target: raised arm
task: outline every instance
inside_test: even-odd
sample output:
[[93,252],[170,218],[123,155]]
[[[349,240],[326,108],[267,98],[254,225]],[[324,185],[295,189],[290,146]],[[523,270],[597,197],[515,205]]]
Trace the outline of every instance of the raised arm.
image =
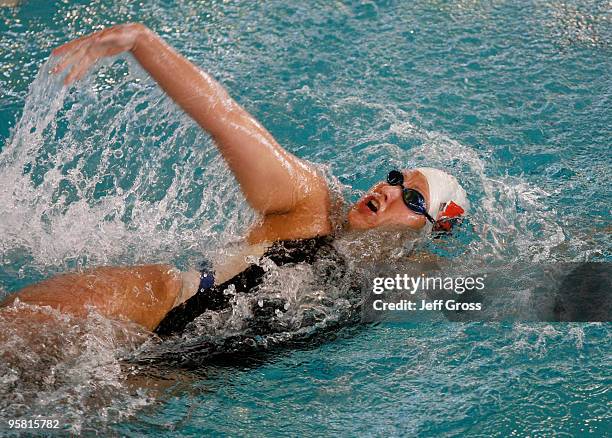
[[129,51],[176,103],[213,137],[222,155],[235,175],[249,204],[264,215],[282,215],[301,210],[307,204],[314,214],[321,213],[327,216],[327,205],[323,205],[327,197],[327,186],[322,177],[308,164],[282,148],[262,125],[233,99],[217,81],[179,54],[152,31],[140,24],[126,24],[112,27],[70,42],[54,50],[54,55],[63,57],[55,69],[56,74],[72,66],[65,78],[66,85],[81,78],[98,59]]

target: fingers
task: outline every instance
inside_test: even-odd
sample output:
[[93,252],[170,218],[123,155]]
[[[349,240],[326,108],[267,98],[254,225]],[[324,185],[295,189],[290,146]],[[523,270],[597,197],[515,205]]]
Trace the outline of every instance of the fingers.
[[[70,65],[74,65],[69,73],[64,79],[64,84],[68,85],[83,76],[87,68],[91,65],[92,61],[87,59],[86,55],[92,44],[103,31],[100,31],[78,38],[63,45],[51,51],[53,56],[63,56],[63,58],[50,72],[57,74],[65,70]],[[85,71],[82,71],[84,67]]]
[[68,74],[64,79],[64,84],[69,85],[74,82],[81,79],[85,75],[89,69],[95,62],[96,58],[90,54],[84,56],[79,62],[74,64],[72,68]]
[[76,46],[72,53],[66,53],[64,57],[51,71],[56,74],[64,71],[67,66],[72,64],[80,58],[85,54],[88,48],[89,44],[84,44],[80,47]]
[[136,32],[132,31],[133,26],[129,25],[120,25],[99,31],[72,41],[57,48],[52,51],[52,56],[57,56],[61,57],[57,64],[52,68],[51,72],[56,74],[64,71],[69,68],[70,69],[63,82],[68,85],[84,76],[87,71],[99,58],[116,55],[124,51],[130,50],[133,45]]

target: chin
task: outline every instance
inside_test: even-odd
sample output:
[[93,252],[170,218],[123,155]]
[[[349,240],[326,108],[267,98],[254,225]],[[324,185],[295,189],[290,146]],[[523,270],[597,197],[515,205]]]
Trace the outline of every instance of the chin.
[[378,229],[382,231],[401,232],[418,233],[422,233],[425,229],[426,222],[424,223],[417,222],[413,223],[386,223],[382,224],[369,222],[359,214],[360,213],[351,211],[348,215],[347,221],[349,230],[362,230],[360,231]]
[[347,221],[349,229],[358,230],[365,230],[370,229],[376,227],[376,225],[370,224],[362,217],[358,211],[351,209],[348,214]]

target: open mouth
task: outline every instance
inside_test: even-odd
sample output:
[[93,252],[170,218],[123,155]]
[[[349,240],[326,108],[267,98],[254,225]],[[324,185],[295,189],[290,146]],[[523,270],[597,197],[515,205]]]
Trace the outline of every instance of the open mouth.
[[379,206],[378,202],[374,199],[370,199],[366,204],[369,209],[373,212],[375,213],[378,211],[379,207]]

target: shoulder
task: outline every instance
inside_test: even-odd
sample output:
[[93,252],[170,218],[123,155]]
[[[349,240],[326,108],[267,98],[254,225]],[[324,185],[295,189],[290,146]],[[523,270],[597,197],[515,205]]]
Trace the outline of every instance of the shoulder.
[[309,181],[307,194],[288,212],[264,215],[251,229],[248,236],[248,242],[255,243],[265,241],[272,242],[282,240],[304,239],[319,236],[329,235],[332,231],[331,214],[331,198],[329,188],[324,176],[317,171]]

